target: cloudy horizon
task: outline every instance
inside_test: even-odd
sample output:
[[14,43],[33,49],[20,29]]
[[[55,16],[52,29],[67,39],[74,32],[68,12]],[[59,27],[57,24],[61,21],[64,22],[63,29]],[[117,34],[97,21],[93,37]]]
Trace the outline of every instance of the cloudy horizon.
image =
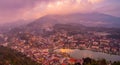
[[120,12],[119,14],[120,8],[119,10],[120,3],[119,5],[120,0],[0,0],[0,23],[5,23],[13,21],[22,20],[31,20],[41,17],[45,15],[54,14],[63,14],[78,13],[82,13],[97,12],[107,14],[114,16],[120,17]]

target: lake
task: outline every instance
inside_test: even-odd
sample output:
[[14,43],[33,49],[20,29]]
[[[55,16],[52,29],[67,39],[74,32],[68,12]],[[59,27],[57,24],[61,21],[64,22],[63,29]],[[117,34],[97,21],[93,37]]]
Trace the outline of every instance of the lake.
[[72,57],[77,59],[89,57],[97,60],[102,59],[106,59],[108,61],[112,61],[112,62],[116,61],[120,61],[120,56],[118,55],[113,55],[105,53],[100,52],[96,52],[88,50],[84,50],[74,49],[58,49],[54,51],[60,52],[67,53]]

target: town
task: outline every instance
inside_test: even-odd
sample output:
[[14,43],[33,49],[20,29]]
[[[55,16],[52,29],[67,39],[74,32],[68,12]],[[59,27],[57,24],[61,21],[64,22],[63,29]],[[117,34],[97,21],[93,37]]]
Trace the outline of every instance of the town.
[[[68,63],[73,64],[75,62],[75,58],[74,60],[69,54],[60,52],[55,52],[55,50],[60,49],[75,49],[86,50],[90,50],[96,52],[101,52],[109,54],[120,55],[120,39],[108,38],[107,35],[111,35],[113,33],[102,32],[92,31],[88,31],[83,33],[79,32],[80,33],[69,32],[65,30],[58,30],[60,31],[56,31],[55,33],[48,36],[43,37],[43,36],[33,34],[29,32],[21,32],[21,31],[11,35],[0,34],[1,41],[0,45],[6,47],[10,47],[8,48],[14,49],[24,54],[28,57],[29,57],[35,61],[39,62],[37,63],[42,63],[44,65],[50,64],[51,65],[70,64]],[[82,65],[83,61],[82,57],[81,59],[76,59],[79,60],[80,64]],[[120,33],[115,33],[118,34]]]

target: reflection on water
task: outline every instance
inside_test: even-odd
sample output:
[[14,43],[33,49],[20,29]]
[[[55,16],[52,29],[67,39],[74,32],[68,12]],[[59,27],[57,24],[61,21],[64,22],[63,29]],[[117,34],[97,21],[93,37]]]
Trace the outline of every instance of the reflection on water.
[[74,52],[74,50],[68,49],[59,49],[58,51],[62,52],[63,53],[70,53]]
[[70,54],[70,56],[77,59],[89,57],[97,60],[100,59],[106,59],[108,61],[120,61],[120,56],[116,55],[112,55],[100,52],[95,52],[87,50],[71,49],[58,49],[54,51],[66,53]]

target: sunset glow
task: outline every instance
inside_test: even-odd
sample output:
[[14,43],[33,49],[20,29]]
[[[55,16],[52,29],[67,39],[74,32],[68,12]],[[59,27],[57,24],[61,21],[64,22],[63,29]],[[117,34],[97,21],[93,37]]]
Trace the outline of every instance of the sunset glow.
[[[97,12],[106,13],[114,16],[118,16],[118,18],[120,13],[113,10],[111,12],[111,9],[116,9],[118,7],[119,10],[119,3],[116,2],[120,0],[33,0],[35,1],[31,0],[22,0],[18,1],[14,0],[9,1],[7,0],[5,1],[1,0],[0,2],[0,6],[1,4],[0,15],[1,13],[0,17],[0,21],[5,22],[11,21],[24,20],[33,20],[37,18],[41,17],[45,15],[54,14],[61,14],[59,15],[74,13],[82,13]],[[3,6],[2,8],[1,6]]]

